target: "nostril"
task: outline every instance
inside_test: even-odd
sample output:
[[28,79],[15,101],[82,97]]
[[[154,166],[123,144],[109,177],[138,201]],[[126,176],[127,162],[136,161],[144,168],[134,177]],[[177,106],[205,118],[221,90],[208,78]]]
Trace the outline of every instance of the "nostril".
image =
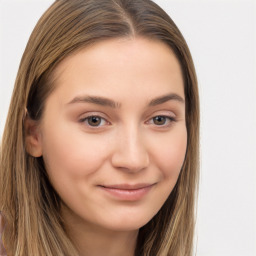
[[119,169],[131,172],[137,172],[143,170],[148,167],[149,163],[149,157],[146,151],[132,154],[128,152],[124,152],[119,151],[114,154],[112,158],[112,164],[115,168],[119,168]]
[[137,172],[143,170],[148,167],[149,163],[149,155],[146,138],[144,136],[139,130],[136,122],[131,122],[125,126],[125,129],[119,130],[118,138],[113,145],[113,149],[111,159],[113,167],[118,168],[121,170],[132,172]]

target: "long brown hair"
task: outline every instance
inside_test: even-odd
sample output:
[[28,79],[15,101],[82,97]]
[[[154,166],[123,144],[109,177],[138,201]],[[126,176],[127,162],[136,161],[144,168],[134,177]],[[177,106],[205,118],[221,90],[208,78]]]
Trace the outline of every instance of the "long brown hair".
[[58,255],[75,256],[79,254],[65,231],[63,221],[60,215],[60,199],[49,182],[42,158],[33,158],[26,152],[25,145],[24,119],[27,111],[32,119],[40,120],[44,110],[44,104],[48,96],[54,89],[54,81],[52,75],[55,68],[62,60],[71,54],[87,46],[109,38],[132,37],[142,37],[161,41],[167,44],[175,54],[180,63],[183,72],[186,107],[186,123],[188,136],[186,157],[178,180],[170,196],[157,214],[150,222],[140,229],[136,251],[136,255],[161,256],[192,256],[195,220],[195,205],[197,196],[199,147],[199,101],[196,75],[191,55],[187,45],[182,35],[170,17],[157,5],[149,0],[56,0],[40,19],[32,33],[22,58],[16,80],[2,141],[0,159],[0,209],[5,215],[6,227],[3,236],[3,243],[6,248],[8,255],[21,256],[35,255],[40,256],[54,256]]

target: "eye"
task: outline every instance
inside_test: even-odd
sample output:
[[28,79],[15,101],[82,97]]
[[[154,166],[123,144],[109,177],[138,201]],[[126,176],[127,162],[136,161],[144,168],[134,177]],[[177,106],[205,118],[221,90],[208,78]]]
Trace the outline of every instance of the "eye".
[[159,115],[160,116],[156,116],[152,118],[149,122],[151,124],[153,124],[157,126],[167,126],[176,120],[175,119],[175,118],[169,116]]
[[154,124],[159,125],[164,125],[166,123],[167,119],[165,116],[157,116],[153,118],[153,120]]
[[91,127],[99,127],[107,124],[107,121],[103,118],[99,116],[89,116],[85,118],[84,117],[81,121],[80,119],[80,122],[85,123],[87,123],[85,124]]

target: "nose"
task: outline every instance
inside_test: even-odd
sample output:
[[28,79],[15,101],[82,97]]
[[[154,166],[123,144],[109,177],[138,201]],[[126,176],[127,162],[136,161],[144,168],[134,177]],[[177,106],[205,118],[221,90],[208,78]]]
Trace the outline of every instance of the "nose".
[[122,132],[121,130],[119,135],[117,135],[115,147],[114,152],[112,156],[112,165],[116,168],[121,169],[128,172],[138,172],[148,167],[149,163],[149,157],[145,141],[140,134],[138,129],[130,127],[130,128],[126,127]]

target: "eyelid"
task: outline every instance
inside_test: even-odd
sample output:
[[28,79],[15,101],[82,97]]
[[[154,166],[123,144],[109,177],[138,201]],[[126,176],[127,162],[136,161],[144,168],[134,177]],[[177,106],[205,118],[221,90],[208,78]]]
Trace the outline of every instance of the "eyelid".
[[176,121],[176,118],[172,117],[173,116],[161,115],[157,115],[151,118],[147,121],[148,123],[154,119],[156,117],[163,117],[170,120],[172,122]]
[[146,119],[148,120],[158,116],[163,116],[171,118],[177,118],[177,113],[176,115],[173,111],[167,110],[159,110],[161,111],[156,111],[152,113],[149,116],[148,114]]
[[[158,111],[154,113],[151,117],[147,119],[146,124],[152,125],[156,127],[157,128],[161,129],[170,127],[174,122],[177,122],[177,117],[175,113],[174,115],[174,112],[166,110],[167,111]],[[154,118],[156,118],[157,117],[163,117],[168,119],[169,121],[166,123],[162,125],[158,125],[154,123]]]
[[[96,112],[90,112],[88,113],[81,116],[83,117],[79,118],[79,122],[82,123],[87,127],[91,129],[97,129],[102,128],[107,125],[110,125],[111,124],[105,116],[104,118],[104,115],[100,113]],[[100,118],[100,119],[105,121],[105,124],[97,126],[93,126],[88,124],[89,123],[85,124],[88,119],[91,117],[96,117]]]
[[94,116],[99,117],[103,119],[108,120],[110,119],[109,116],[104,113],[103,113],[99,111],[87,111],[89,112],[85,112],[80,115],[79,115],[78,119],[80,120],[88,118]]

